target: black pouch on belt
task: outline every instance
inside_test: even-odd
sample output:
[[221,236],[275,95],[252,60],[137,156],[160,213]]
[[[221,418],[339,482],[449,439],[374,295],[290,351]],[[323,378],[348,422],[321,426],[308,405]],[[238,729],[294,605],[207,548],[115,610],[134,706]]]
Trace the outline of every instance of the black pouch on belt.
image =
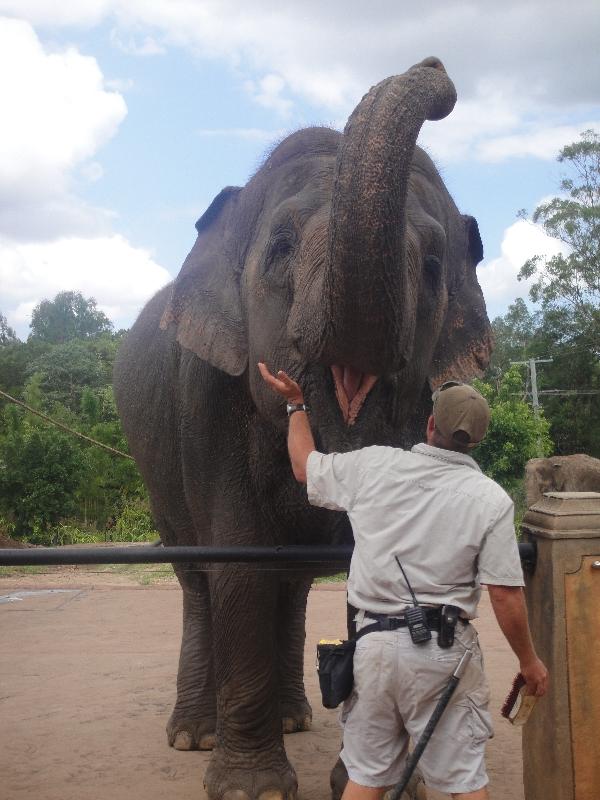
[[330,709],[335,708],[349,696],[353,687],[353,659],[357,641],[368,633],[382,630],[380,623],[376,622],[361,629],[354,638],[347,640],[321,640],[317,645],[317,666],[323,706]]
[[317,666],[323,706],[329,709],[335,708],[350,695],[353,685],[353,658],[356,645],[356,639],[334,642],[322,641],[317,644]]
[[437,641],[440,648],[448,648],[452,646],[454,642],[454,636],[459,614],[459,608],[451,605],[443,605],[440,612],[440,627]]

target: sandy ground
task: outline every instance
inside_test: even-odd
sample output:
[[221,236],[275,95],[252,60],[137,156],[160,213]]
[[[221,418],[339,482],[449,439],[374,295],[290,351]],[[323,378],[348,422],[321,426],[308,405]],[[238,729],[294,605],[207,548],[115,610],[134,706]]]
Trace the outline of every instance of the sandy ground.
[[[96,800],[107,797],[111,800],[200,800],[206,796],[201,784],[209,753],[175,751],[166,745],[165,727],[173,702],[181,627],[181,595],[176,583],[142,587],[125,576],[96,575],[72,569],[45,575],[33,575],[22,578],[0,578],[0,800]],[[315,645],[319,638],[339,636],[345,628],[345,592],[342,584],[321,584],[309,596],[306,656],[306,684],[314,714],[313,731],[285,736],[287,752],[298,773],[300,800],[329,800],[328,772],[336,759],[341,738],[336,713],[321,707],[315,667]],[[523,800],[520,732],[499,717],[499,710],[516,670],[516,663],[494,621],[485,595],[478,624],[490,680],[496,732],[488,747],[488,768],[492,798]],[[444,796],[430,790],[428,798],[438,800]]]

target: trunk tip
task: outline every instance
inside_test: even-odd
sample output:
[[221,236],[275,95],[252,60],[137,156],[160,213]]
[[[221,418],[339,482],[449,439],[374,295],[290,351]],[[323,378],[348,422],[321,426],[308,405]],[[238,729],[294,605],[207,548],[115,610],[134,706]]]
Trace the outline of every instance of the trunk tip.
[[414,65],[410,69],[425,67],[433,68],[447,74],[444,66],[441,60],[435,56],[431,56],[426,58],[420,62]]

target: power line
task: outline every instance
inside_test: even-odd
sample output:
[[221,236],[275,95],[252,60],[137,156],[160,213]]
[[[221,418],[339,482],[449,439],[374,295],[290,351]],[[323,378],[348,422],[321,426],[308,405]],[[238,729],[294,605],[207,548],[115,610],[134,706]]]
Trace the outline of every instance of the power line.
[[23,408],[29,412],[73,435],[87,442],[104,449],[112,453],[131,460],[134,460],[132,456],[107,445],[83,434],[53,419],[31,407],[19,400],[11,396],[2,390],[0,390],[0,396],[13,403]]
[[550,389],[548,390],[539,390],[537,394],[542,395],[557,396],[564,395],[569,396],[576,395],[600,395],[600,389],[594,389],[578,390],[570,389],[566,390],[556,389]]

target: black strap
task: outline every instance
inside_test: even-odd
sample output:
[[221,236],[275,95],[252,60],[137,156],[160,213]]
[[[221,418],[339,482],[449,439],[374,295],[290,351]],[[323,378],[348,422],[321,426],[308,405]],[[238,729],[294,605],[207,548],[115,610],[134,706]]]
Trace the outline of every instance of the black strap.
[[[378,614],[374,612],[365,612],[365,617],[377,620],[376,622],[361,629],[354,637],[355,642],[362,636],[368,633],[378,631],[391,631],[408,626],[404,617],[397,617],[384,614]],[[439,630],[440,624],[440,608],[426,608],[426,614],[428,627],[432,630]]]
[[[380,622],[376,622],[361,629],[354,637],[354,641],[359,641],[357,640],[368,633],[383,630]],[[406,625],[405,621],[403,621],[403,626],[407,626]],[[403,627],[399,625],[395,627]],[[400,620],[397,621],[400,622]],[[391,630],[391,628],[388,629]]]

